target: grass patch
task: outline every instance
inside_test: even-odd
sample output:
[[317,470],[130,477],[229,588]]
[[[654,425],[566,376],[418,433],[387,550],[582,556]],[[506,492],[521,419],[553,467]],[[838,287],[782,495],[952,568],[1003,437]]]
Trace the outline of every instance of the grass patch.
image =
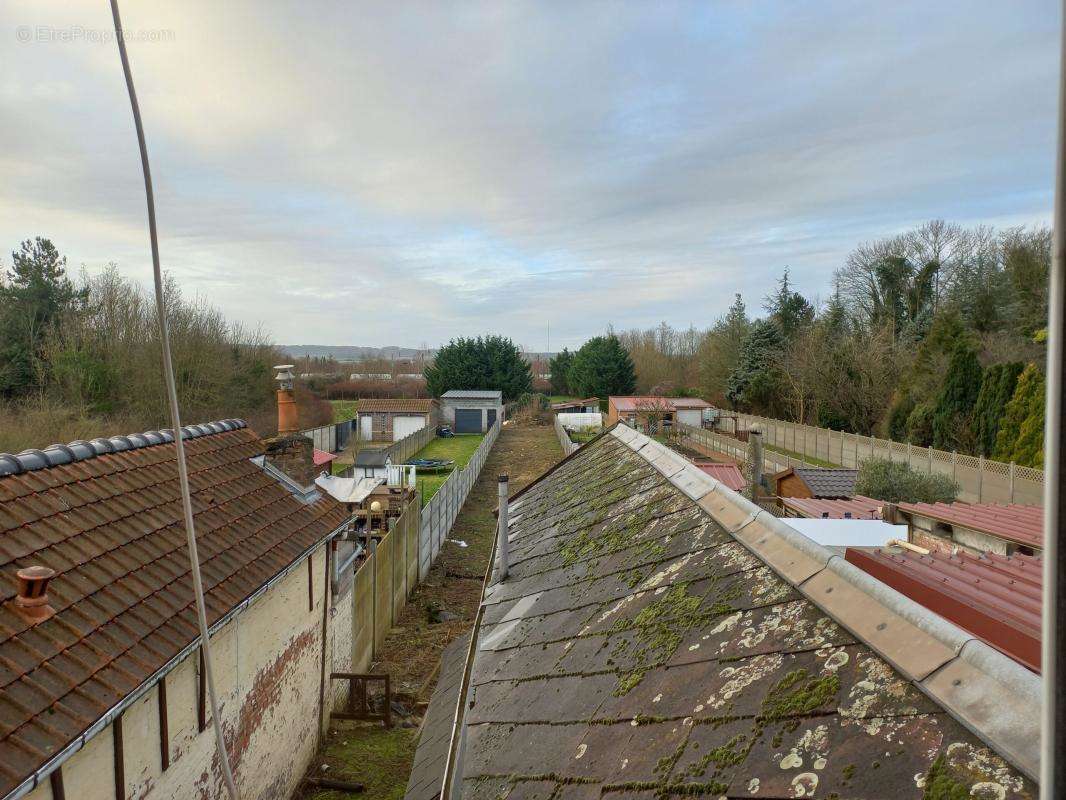
[[333,418],[334,424],[356,418],[357,401],[351,400],[333,400],[329,401],[333,408]]
[[[379,727],[362,726],[346,729],[339,727],[326,745],[324,760],[331,765],[331,770],[321,774],[364,783],[366,788],[362,796],[376,800],[402,800],[404,795],[417,744],[416,730],[405,728],[383,729]],[[349,793],[331,790],[317,790],[306,794],[307,800],[348,800],[353,796]],[[340,727],[352,723],[338,723]]]
[[[461,434],[451,438],[436,437],[412,458],[440,459],[453,460],[456,468],[460,469],[468,463],[485,437],[480,434]],[[452,471],[440,471],[436,472],[418,472],[418,485],[422,498],[422,503],[424,507],[449,476]]]
[[803,461],[816,466],[832,468],[837,468],[841,465],[818,458],[764,443],[764,450],[768,450],[780,454],[785,455],[797,460]]

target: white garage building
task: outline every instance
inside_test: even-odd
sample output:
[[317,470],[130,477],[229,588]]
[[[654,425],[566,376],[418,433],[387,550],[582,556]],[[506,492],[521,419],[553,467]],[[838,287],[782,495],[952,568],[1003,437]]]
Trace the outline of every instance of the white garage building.
[[357,412],[360,438],[365,441],[397,441],[427,426],[436,425],[438,413],[437,402],[431,399],[381,398],[370,398],[357,401]]
[[440,397],[441,413],[444,421],[451,425],[454,433],[486,433],[498,418],[502,420],[504,412],[501,390],[450,390]]

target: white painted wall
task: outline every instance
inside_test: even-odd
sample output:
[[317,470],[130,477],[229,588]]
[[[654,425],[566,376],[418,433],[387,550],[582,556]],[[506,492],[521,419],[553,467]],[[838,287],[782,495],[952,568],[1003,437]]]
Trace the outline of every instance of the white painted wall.
[[413,433],[425,427],[427,422],[425,414],[416,416],[393,416],[393,441],[398,441]]

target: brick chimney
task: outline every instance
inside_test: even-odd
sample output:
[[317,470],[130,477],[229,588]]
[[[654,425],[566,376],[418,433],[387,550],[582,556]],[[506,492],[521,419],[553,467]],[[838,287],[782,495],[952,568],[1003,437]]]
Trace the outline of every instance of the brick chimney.
[[18,585],[18,593],[15,599],[15,611],[27,622],[34,625],[49,619],[56,613],[50,605],[47,590],[49,581],[55,575],[55,571],[45,566],[34,565],[17,571]]
[[280,385],[277,392],[278,414],[278,435],[265,441],[265,454],[267,462],[287,475],[300,485],[305,487],[313,485],[315,479],[322,471],[313,461],[314,445],[313,440],[299,433],[298,426],[298,411],[294,395],[292,365],[277,365],[275,378]]

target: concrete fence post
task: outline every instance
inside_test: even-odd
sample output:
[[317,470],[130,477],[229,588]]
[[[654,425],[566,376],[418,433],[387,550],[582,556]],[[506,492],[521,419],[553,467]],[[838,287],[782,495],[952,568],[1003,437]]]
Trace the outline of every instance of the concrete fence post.
[[984,468],[984,455],[979,455],[978,472],[978,488],[977,492],[978,496],[978,502],[983,502],[983,490]]
[[1015,462],[1012,460],[1009,464],[1009,502],[1013,504],[1015,501]]
[[957,451],[953,449],[952,454],[952,479],[957,485]]
[[933,469],[933,450],[930,446],[926,448],[927,458],[927,473],[932,475]]

